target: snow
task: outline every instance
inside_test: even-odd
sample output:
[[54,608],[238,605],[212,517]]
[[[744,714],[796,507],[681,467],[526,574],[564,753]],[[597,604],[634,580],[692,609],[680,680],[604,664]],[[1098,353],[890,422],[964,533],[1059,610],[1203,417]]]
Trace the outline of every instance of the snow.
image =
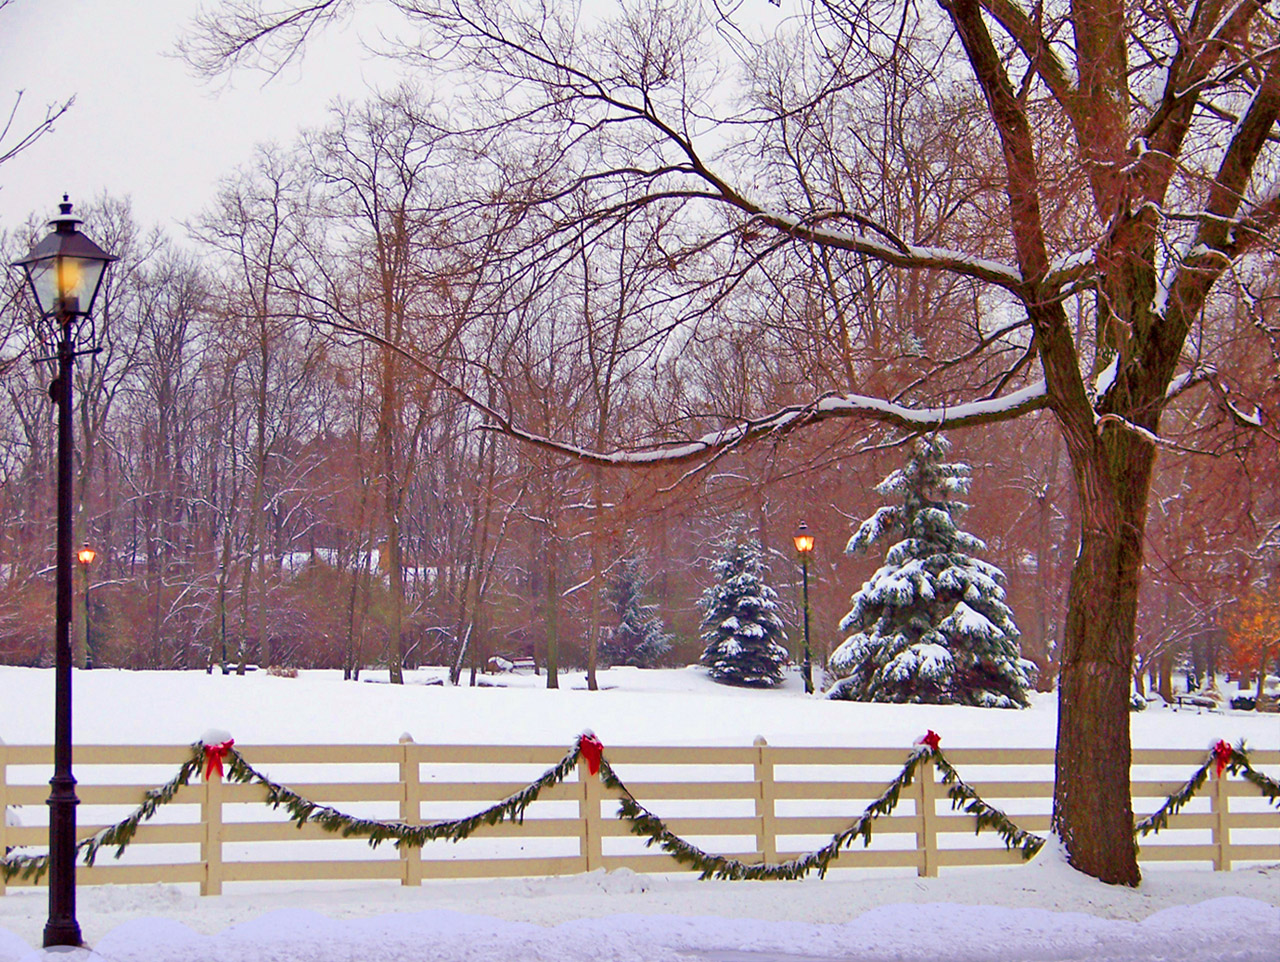
[[901,241],[891,244],[864,234],[841,231],[815,226],[801,219],[756,203],[747,203],[763,219],[799,237],[812,238],[828,245],[842,247],[896,264],[918,267],[932,267],[981,278],[1008,288],[1016,287],[1023,279],[1020,269],[1011,265],[950,249],[910,244]]
[[1097,252],[1095,248],[1089,248],[1084,250],[1072,252],[1054,259],[1051,263],[1047,272],[1047,281],[1051,284],[1063,284],[1090,269],[1096,260]]
[[[798,882],[701,882],[691,875],[642,876],[623,870],[557,878],[436,881],[415,889],[382,882],[229,884],[224,895],[200,898],[191,885],[86,886],[78,892],[78,919],[93,951],[38,952],[48,901],[44,891],[13,887],[0,900],[0,962],[174,962],[196,960],[347,962],[354,960],[477,962],[518,959],[563,962],[802,962],[806,960],[915,960],[1147,962],[1272,962],[1280,935],[1280,865],[1242,867],[1227,873],[1147,862],[1143,884],[1135,889],[1103,885],[1068,868],[1052,845],[1028,866],[943,870],[939,878],[917,878],[911,870],[844,870]],[[502,675],[496,688],[428,686],[444,669],[409,671],[407,686],[342,682],[336,672],[302,671],[299,678],[101,670],[75,673],[76,734],[81,743],[187,744],[216,726],[242,745],[328,742],[395,743],[406,728],[419,742],[567,744],[588,727],[606,744],[749,745],[760,735],[772,745],[910,746],[927,728],[941,733],[943,746],[1052,746],[1056,724],[1055,698],[1033,695],[1032,707],[1014,714],[973,708],[850,703],[805,696],[794,672],[774,691],[714,685],[700,668],[655,671],[621,668],[600,672],[601,692],[587,692],[581,672],[562,673],[560,691],[546,691],[542,676]],[[1202,748],[1219,738],[1280,750],[1280,726],[1271,715],[1177,711],[1155,706],[1132,717],[1133,746]],[[52,738],[52,671],[0,666],[0,735],[10,744],[46,743]]]
[[1103,371],[1099,373],[1095,382],[1093,395],[1095,400],[1095,405],[1103,400],[1116,381],[1120,356],[1117,352]]
[[1250,426],[1259,428],[1263,426],[1261,412],[1261,408],[1255,405],[1252,413],[1246,413],[1233,403],[1229,398],[1224,398],[1226,404],[1234,416],[1242,423]]
[[940,628],[949,635],[995,640],[1003,636],[1004,632],[983,615],[962,602],[955,605],[951,615],[942,622]]
[[951,426],[981,418],[1011,415],[1016,412],[1042,406],[1046,395],[1046,384],[1042,379],[1029,386],[1000,397],[965,403],[943,408],[912,408],[880,399],[852,394],[825,398],[818,402],[817,411],[825,413],[874,412],[893,422],[919,428]]
[[825,396],[810,404],[788,406],[764,417],[735,426],[706,433],[690,441],[673,443],[655,448],[602,452],[559,441],[518,428],[457,388],[470,404],[488,413],[495,423],[489,427],[548,450],[554,450],[588,463],[611,465],[675,463],[696,459],[708,453],[728,448],[748,438],[787,430],[797,424],[816,419],[853,417],[860,415],[913,430],[956,428],[994,420],[1003,420],[1047,406],[1047,387],[1042,380],[1004,395],[940,408],[916,408],[875,397],[852,394]]

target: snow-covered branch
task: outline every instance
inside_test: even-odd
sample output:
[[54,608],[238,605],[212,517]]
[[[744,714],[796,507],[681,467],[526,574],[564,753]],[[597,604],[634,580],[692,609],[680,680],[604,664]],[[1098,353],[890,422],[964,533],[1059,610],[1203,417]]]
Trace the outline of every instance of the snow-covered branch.
[[917,432],[951,429],[1012,419],[1048,405],[1044,382],[1037,383],[1001,397],[961,404],[954,407],[915,408],[873,397],[850,394],[825,396],[810,404],[789,406],[758,419],[748,419],[730,427],[711,432],[685,442],[645,449],[633,449],[598,452],[526,431],[498,416],[487,428],[584,462],[604,466],[650,466],[688,462],[717,454],[725,449],[757,438],[782,434],[803,426],[834,419],[862,418]]

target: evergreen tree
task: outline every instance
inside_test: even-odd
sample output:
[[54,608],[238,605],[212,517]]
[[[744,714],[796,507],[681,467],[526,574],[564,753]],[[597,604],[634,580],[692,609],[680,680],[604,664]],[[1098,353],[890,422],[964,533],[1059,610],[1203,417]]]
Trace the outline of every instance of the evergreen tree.
[[644,603],[642,599],[648,583],[639,557],[629,556],[620,560],[618,572],[609,591],[610,602],[617,616],[616,626],[606,630],[601,640],[599,655],[601,662],[607,666],[654,667],[662,656],[670,650],[672,637],[666,630],[655,605]]
[[777,615],[777,593],[763,581],[762,546],[754,539],[742,542],[727,537],[722,543],[720,555],[711,565],[717,581],[703,593],[698,605],[702,609],[701,638],[707,645],[700,659],[715,680],[725,683],[769,688],[781,681],[788,658],[782,619]]
[[1016,645],[1018,633],[1010,610],[1005,604],[1001,569],[971,556],[987,547],[980,539],[957,528],[955,521],[969,506],[955,497],[967,493],[972,479],[969,465],[943,461],[951,445],[942,437],[919,438],[907,466],[890,474],[876,488],[877,493],[901,499],[901,504],[882,507],[861,524],[848,543],[845,553],[854,554],[898,533],[903,538],[887,550],[884,564],[852,598],[852,609],[840,623],[841,630],[853,632],[832,654],[828,666],[839,678],[828,697],[868,701],[956,704],[1009,708],[1025,706],[1029,680]]

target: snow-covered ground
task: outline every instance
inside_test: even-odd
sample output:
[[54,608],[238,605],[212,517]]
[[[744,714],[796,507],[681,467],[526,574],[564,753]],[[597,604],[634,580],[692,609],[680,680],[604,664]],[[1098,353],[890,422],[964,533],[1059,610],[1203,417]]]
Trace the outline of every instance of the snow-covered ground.
[[[77,913],[94,962],[218,960],[556,960],[769,962],[773,960],[1029,960],[1275,962],[1280,954],[1280,866],[1251,866],[1227,873],[1152,863],[1137,890],[1105,886],[1066,868],[1058,852],[1048,849],[1028,866],[946,871],[933,880],[894,870],[847,871],[797,882],[700,882],[690,875],[643,876],[624,871],[551,879],[428,882],[419,889],[378,882],[230,885],[223,896],[201,898],[188,886],[81,887]],[[581,674],[563,674],[559,691],[545,691],[541,677],[510,675],[487,679],[507,687],[451,688],[425,684],[439,672],[414,672],[407,687],[342,682],[334,672],[304,672],[301,678],[97,671],[76,674],[76,741],[83,743],[187,744],[212,727],[228,729],[241,744],[317,742],[392,743],[406,730],[419,742],[567,745],[587,727],[609,744],[747,745],[759,734],[775,745],[908,746],[928,728],[942,733],[944,747],[1053,746],[1055,699],[1040,695],[1026,712],[836,703],[804,696],[795,677],[779,692],[744,691],[713,685],[700,670],[654,671],[620,669],[601,673],[603,692],[586,692]],[[1134,747],[1204,748],[1219,738],[1280,750],[1280,719],[1251,713],[1178,711],[1155,706],[1132,717]],[[0,667],[0,737],[12,744],[48,743],[52,736],[52,672]],[[45,891],[13,887],[0,901],[0,962],[35,959],[47,910]]]

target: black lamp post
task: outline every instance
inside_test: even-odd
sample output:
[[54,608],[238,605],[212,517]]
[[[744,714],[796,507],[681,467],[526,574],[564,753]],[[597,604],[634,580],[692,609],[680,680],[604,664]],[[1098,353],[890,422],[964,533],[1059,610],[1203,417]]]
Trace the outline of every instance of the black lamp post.
[[89,574],[91,566],[96,557],[96,551],[87,542],[77,551],[77,558],[79,562],[82,575],[82,595],[84,599],[84,669],[90,669],[94,667],[92,654],[89,597]]
[[805,523],[801,521],[793,538],[796,549],[800,556],[802,569],[804,636],[803,674],[806,694],[814,693],[810,641],[810,620],[808,578],[808,559],[814,547],[815,539]]
[[[40,360],[57,360],[58,373],[49,391],[58,409],[58,462],[55,645],[55,723],[54,774],[50,781],[49,917],[44,930],[44,946],[78,946],[83,943],[75,912],[76,796],[72,765],[72,657],[71,642],[73,550],[72,545],[72,458],[73,454],[72,379],[74,358],[79,354],[92,352],[93,329],[90,315],[108,264],[114,259],[76,229],[81,221],[71,215],[72,205],[64,194],[59,215],[49,222],[54,231],[33,248],[29,256],[12,264],[23,269],[39,309],[37,332],[42,342],[57,352]],[[83,332],[91,346],[88,351],[76,351],[77,337]]]

